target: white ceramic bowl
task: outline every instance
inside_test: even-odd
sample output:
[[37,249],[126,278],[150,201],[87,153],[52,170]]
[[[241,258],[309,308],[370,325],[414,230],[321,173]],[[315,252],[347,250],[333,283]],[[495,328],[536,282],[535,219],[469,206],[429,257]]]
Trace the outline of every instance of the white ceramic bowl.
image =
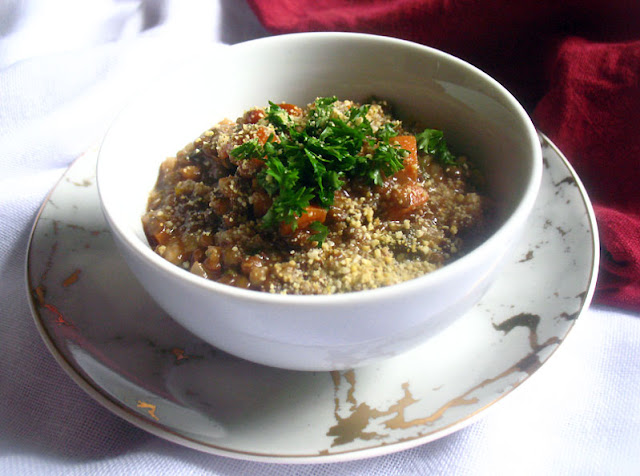
[[[470,64],[437,50],[404,41],[368,35],[335,33],[311,33],[271,37],[212,51],[211,56],[155,86],[120,115],[106,135],[98,158],[97,179],[103,210],[119,249],[144,287],[175,320],[210,344],[237,356],[265,365],[302,370],[335,370],[359,366],[397,354],[426,341],[475,304],[491,284],[505,255],[516,241],[536,198],[542,171],[541,150],[536,132],[527,114],[505,88]],[[240,289],[200,278],[164,260],[150,249],[140,223],[149,192],[155,183],[160,163],[224,117],[234,119],[253,106],[282,101],[304,105],[321,95],[360,100],[373,95],[389,100],[403,119],[417,119],[425,126],[443,129],[452,148],[472,156],[484,168],[492,195],[500,207],[500,226],[490,238],[472,252],[431,274],[397,285],[374,290],[327,296],[276,295]]]

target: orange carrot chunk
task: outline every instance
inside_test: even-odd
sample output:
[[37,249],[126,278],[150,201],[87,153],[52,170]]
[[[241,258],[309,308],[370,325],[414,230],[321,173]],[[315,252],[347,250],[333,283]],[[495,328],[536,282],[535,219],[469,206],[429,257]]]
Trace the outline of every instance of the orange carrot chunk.
[[385,194],[388,201],[387,217],[392,220],[401,220],[409,217],[424,205],[428,199],[428,193],[417,181],[419,173],[419,166],[417,152],[417,142],[415,136],[407,136],[390,137],[389,143],[396,144],[401,148],[410,152],[403,160],[404,168],[395,173],[391,178],[396,182],[396,186],[389,184],[385,189]]
[[[296,218],[297,225],[296,229],[306,229],[315,221],[322,223],[326,220],[327,210],[316,205],[309,205],[301,215]],[[293,227],[289,224],[285,223],[281,223],[280,228],[280,234],[284,236],[292,235],[293,231]]]
[[407,135],[405,136],[397,136],[389,139],[389,143],[398,145],[400,148],[408,151],[409,155],[403,158],[403,162],[404,168],[400,170],[393,175],[398,181],[417,180],[418,176],[419,168],[417,152],[417,144],[416,137],[411,135]]
[[277,137],[274,135],[272,136],[272,133],[268,128],[264,127],[260,127],[256,132],[257,139],[260,144],[260,145],[264,145],[269,139],[270,137],[273,137],[272,140],[277,140]]
[[295,105],[286,103],[282,103],[278,106],[282,109],[286,111],[289,115],[294,116],[302,116],[303,114],[303,110],[299,107]]

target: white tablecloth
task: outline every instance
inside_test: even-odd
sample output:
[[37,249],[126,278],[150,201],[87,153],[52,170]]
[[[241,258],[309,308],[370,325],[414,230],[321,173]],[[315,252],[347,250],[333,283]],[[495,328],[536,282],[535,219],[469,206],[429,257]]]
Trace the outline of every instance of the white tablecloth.
[[88,474],[191,474],[364,474],[368,475],[463,474],[640,474],[640,315],[594,307],[584,313],[562,346],[540,370],[471,426],[435,442],[390,455],[352,462],[316,465],[274,465],[236,460],[197,452],[154,437],[108,412],[80,389],[57,364],[41,340],[30,314],[24,280],[25,253],[32,223],[43,200],[72,161],[101,137],[114,114],[138,91],[185,60],[185,50],[193,54],[212,43],[229,44],[267,34],[242,0],[56,0],[5,0],[0,3],[0,475]]

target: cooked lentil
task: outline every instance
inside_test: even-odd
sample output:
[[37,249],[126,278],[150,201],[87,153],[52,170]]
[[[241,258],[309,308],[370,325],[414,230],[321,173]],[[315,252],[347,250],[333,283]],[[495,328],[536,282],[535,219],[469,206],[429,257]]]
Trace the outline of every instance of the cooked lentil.
[[[409,151],[402,169],[376,185],[358,177],[347,180],[333,195],[333,202],[328,208],[312,204],[291,223],[283,223],[278,227],[265,228],[261,222],[274,202],[274,196],[266,191],[259,178],[265,167],[265,157],[239,158],[231,151],[253,139],[259,144],[278,141],[278,129],[267,119],[266,108],[256,107],[246,112],[234,122],[224,119],[161,164],[156,185],[150,194],[147,211],[141,220],[151,247],[165,259],[202,277],[238,287],[274,293],[305,294],[343,293],[386,286],[415,278],[435,270],[472,247],[489,229],[488,199],[479,193],[481,176],[466,157],[457,157],[454,165],[442,165],[434,157],[416,148],[402,138],[416,135],[416,131],[393,117],[384,101],[372,101],[365,111],[373,135],[387,124],[398,134],[388,142]],[[303,108],[286,104],[279,105],[297,130],[305,129],[316,102]],[[332,116],[348,119],[350,110],[362,105],[346,100],[332,102]],[[358,154],[367,157],[379,145],[371,136]],[[322,223],[326,232],[324,239],[317,238],[314,223]]]

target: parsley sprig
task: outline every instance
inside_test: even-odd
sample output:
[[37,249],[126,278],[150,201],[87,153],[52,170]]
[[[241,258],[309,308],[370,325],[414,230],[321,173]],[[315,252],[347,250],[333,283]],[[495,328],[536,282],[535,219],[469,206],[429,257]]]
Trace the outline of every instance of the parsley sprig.
[[[328,209],[333,203],[334,195],[349,179],[362,179],[373,184],[382,185],[385,176],[389,176],[403,168],[403,159],[409,152],[389,143],[389,139],[398,134],[390,123],[374,132],[366,116],[370,105],[352,106],[345,115],[333,110],[337,97],[317,98],[309,110],[304,127],[298,125],[285,109],[271,102],[265,116],[277,132],[262,145],[255,138],[231,150],[231,155],[238,159],[259,158],[265,160],[265,166],[258,174],[259,183],[273,199],[272,205],[262,220],[262,227],[273,228],[282,223],[289,224],[295,230],[296,220],[312,202]],[[310,228],[316,232],[311,238],[320,246],[326,237],[328,230],[321,222],[313,222]]]
[[418,148],[428,154],[433,156],[443,165],[456,165],[457,162],[456,157],[450,150],[444,137],[444,133],[440,130],[432,129],[425,129],[424,131],[416,136]]

